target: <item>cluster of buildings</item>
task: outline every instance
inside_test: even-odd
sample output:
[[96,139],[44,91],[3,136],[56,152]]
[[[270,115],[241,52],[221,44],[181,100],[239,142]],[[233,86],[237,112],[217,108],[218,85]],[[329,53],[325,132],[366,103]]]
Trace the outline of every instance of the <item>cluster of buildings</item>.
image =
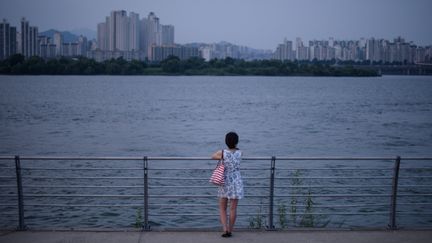
[[99,23],[97,27],[97,48],[89,52],[87,56],[96,60],[101,61],[113,58],[123,57],[126,61],[134,59],[141,60],[160,61],[166,59],[169,55],[174,55],[182,59],[187,59],[194,56],[199,56],[199,52],[197,48],[183,46],[175,44],[175,35],[174,26],[170,25],[162,25],[158,17],[151,11],[146,18],[140,19],[139,14],[132,12],[128,13],[122,9],[118,11],[111,11],[110,16],[106,17],[105,22]]
[[47,36],[39,35],[38,27],[30,26],[28,21],[24,18],[21,19],[21,32],[17,31],[17,28],[12,26],[4,19],[0,24],[0,60],[6,59],[10,56],[18,53],[23,55],[27,58],[34,56],[39,56],[46,59],[57,58],[62,56],[67,57],[72,57],[85,56],[100,62],[114,58],[122,58],[126,60],[141,60],[160,61],[166,59],[169,55],[174,55],[182,59],[186,59],[196,56],[200,56],[199,48],[179,45],[174,43],[175,37],[174,26],[170,25],[161,25],[158,17],[152,12],[145,18],[140,19],[139,14],[132,12],[128,15],[126,11],[122,10],[118,11],[113,11],[106,17],[105,22],[99,23],[97,27],[97,39],[90,41],[84,36],[79,36],[77,41],[73,42],[64,42],[63,36],[61,32],[56,32],[51,36]]
[[432,46],[424,47],[414,45],[412,42],[406,42],[403,38],[399,37],[392,41],[381,39],[377,39],[373,38],[348,41],[340,41],[332,39],[316,41],[318,40],[309,41],[309,45],[307,47],[300,38],[296,38],[295,44],[291,41],[285,39],[283,43],[278,45],[272,58],[280,60],[289,60],[310,61],[314,60],[323,61],[331,60],[348,61],[353,61],[357,62],[368,61],[372,63],[404,63],[408,64],[417,63],[428,63],[432,62]]
[[268,50],[259,50],[244,46],[235,45],[231,43],[225,42],[218,42],[220,43],[206,44],[194,44],[199,48],[202,58],[208,61],[212,59],[224,59],[228,57],[236,59],[253,60],[267,59],[271,59],[272,55],[272,51]]
[[21,24],[21,28],[19,32],[16,27],[12,26],[4,19],[0,24],[0,60],[6,59],[10,56],[19,53],[26,57],[39,56],[43,58],[54,58],[62,56],[69,57],[82,56],[86,56],[89,49],[90,45],[86,38],[82,36],[79,37],[77,42],[67,43],[63,42],[62,34],[59,32],[54,33],[53,37],[39,35],[38,27],[34,26],[30,26],[29,21],[22,17],[20,24]]
[[283,43],[279,44],[274,52],[266,50],[259,50],[224,42],[210,44],[198,43],[180,45],[175,43],[175,31],[173,25],[164,25],[160,23],[160,19],[151,11],[147,17],[140,18],[139,14],[132,12],[128,13],[124,10],[111,11],[110,15],[105,17],[105,21],[97,25],[97,39],[89,41],[86,37],[80,36],[74,42],[65,42],[61,32],[52,33],[48,36],[40,35],[36,26],[31,26],[25,18],[21,19],[20,31],[3,19],[0,23],[0,61],[19,52],[26,57],[39,56],[46,59],[57,58],[62,56],[69,57],[85,56],[100,62],[121,57],[126,60],[145,60],[157,62],[161,61],[172,55],[176,56],[182,60],[192,57],[201,57],[208,61],[212,59],[223,59],[228,57],[247,60],[268,59],[310,61],[315,60],[322,61],[331,60],[379,63],[432,63],[432,46],[424,47],[418,46],[399,37],[392,41],[372,38],[346,41],[341,41],[330,38],[326,40],[314,40],[305,45],[301,38],[296,38],[295,42],[285,39]]

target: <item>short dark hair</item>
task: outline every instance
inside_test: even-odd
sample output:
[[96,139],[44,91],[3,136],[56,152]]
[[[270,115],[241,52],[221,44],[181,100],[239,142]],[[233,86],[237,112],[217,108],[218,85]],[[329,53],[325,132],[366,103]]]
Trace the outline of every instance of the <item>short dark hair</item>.
[[239,140],[239,136],[234,132],[231,132],[227,133],[225,138],[225,142],[228,147],[228,148],[232,149],[236,148],[237,145]]

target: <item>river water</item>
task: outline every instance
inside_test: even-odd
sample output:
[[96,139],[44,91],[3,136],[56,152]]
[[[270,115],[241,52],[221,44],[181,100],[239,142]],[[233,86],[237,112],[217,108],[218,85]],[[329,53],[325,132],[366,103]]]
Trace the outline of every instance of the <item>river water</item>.
[[[200,77],[111,76],[0,76],[0,155],[93,156],[207,156],[224,146],[224,133],[235,130],[240,136],[239,146],[247,157],[256,156],[383,156],[387,157],[432,156],[432,76],[392,76],[357,78],[337,77]],[[128,227],[136,221],[137,208],[76,208],[27,206],[26,223],[32,227]],[[217,214],[215,199],[173,198],[154,199],[150,203],[168,205],[155,207],[150,223],[162,227],[177,227],[218,226],[217,217],[182,216],[176,217],[155,215],[165,213],[187,213]],[[387,205],[373,209],[355,208],[354,212],[383,213],[372,217],[336,215],[315,216],[316,225],[339,227],[364,226],[385,226],[388,220]],[[348,175],[385,177],[392,175],[393,161],[358,162],[323,162],[283,162],[280,169],[291,169],[297,166],[340,168],[366,165],[377,170],[358,172]],[[28,161],[22,166],[70,167],[141,167],[142,162],[97,161],[90,162]],[[179,161],[153,163],[155,167],[191,167],[191,171],[154,171],[154,176],[184,176],[203,175],[203,171],[191,172],[193,168],[213,168],[213,162]],[[320,212],[319,204],[357,204],[361,201],[365,203],[388,204],[389,198],[350,199],[316,198],[314,210]],[[43,204],[48,202],[79,204],[102,204],[107,200],[102,198],[90,199],[84,197],[76,199],[60,198],[51,200],[28,197],[27,204]],[[102,194],[95,189],[49,189],[28,187],[24,192],[35,193]],[[142,171],[97,172],[81,170],[66,175],[73,176],[142,176]],[[276,201],[280,216],[286,215],[289,226],[295,224],[292,214],[293,198],[281,198]],[[266,198],[243,199],[244,204],[261,204],[265,206],[244,206],[239,213],[266,213]],[[399,219],[409,225],[432,225],[432,217],[407,216]],[[351,189],[328,189],[327,193],[388,193],[389,188],[369,189],[362,191]],[[53,181],[29,178],[25,183],[35,185],[51,183],[78,185],[89,181]],[[322,175],[322,171],[281,171],[280,177]],[[269,161],[251,161],[245,168],[265,169],[270,165]],[[184,212],[170,204],[205,203],[209,208],[185,207]],[[290,185],[296,184],[315,185],[325,182],[303,179],[286,181]],[[268,176],[268,171],[245,171],[245,178]],[[154,188],[151,192],[159,195],[176,194],[176,189]],[[25,171],[27,176],[51,176],[61,172]],[[117,204],[141,204],[142,198],[119,201],[113,198],[108,201]],[[139,194],[143,190],[130,188],[111,192],[111,194]],[[239,224],[246,227],[257,219],[248,215],[239,218]],[[248,195],[268,195],[268,189],[255,189],[250,189]],[[103,181],[99,183],[138,185],[143,181],[127,182]],[[246,179],[246,184],[252,188],[261,185],[258,179]],[[430,197],[420,198],[407,198],[408,202],[431,202]],[[426,205],[412,210],[431,213],[431,205]],[[202,189],[199,194],[214,195],[214,189]],[[281,187],[278,195],[296,194]],[[429,177],[431,171],[427,169],[417,172]],[[2,167],[10,166],[11,161],[0,161]],[[2,169],[2,177],[15,172]],[[189,182],[174,181],[170,185],[183,185]],[[1,221],[7,225],[15,218],[11,217]],[[349,183],[368,185],[368,180]],[[391,185],[391,180],[372,183]],[[432,166],[421,160],[417,166]],[[150,185],[168,185],[154,180]],[[344,184],[348,182],[332,181],[331,185]],[[2,211],[17,210],[10,205]],[[342,214],[354,211],[329,211]],[[309,188],[314,193],[324,190]],[[6,204],[14,200],[2,198]],[[306,203],[298,198],[299,206]],[[414,165],[401,163],[407,168]],[[422,183],[431,184],[420,177]],[[3,185],[14,181],[2,181]]]

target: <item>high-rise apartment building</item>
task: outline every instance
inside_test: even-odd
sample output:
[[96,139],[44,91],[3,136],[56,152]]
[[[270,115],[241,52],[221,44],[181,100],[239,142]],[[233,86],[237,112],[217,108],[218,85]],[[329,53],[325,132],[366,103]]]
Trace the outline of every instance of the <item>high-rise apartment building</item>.
[[382,42],[373,38],[370,39],[366,41],[366,59],[372,62],[377,62],[381,60],[382,58],[383,51]]
[[82,56],[86,56],[89,49],[87,38],[81,35],[78,38],[78,46],[77,55]]
[[33,26],[29,26],[29,22],[24,18],[22,18],[21,21],[21,51],[22,53],[25,57],[29,57],[34,56],[39,54],[38,32],[38,28]]
[[30,26],[29,31],[30,43],[29,56],[38,56],[39,54],[39,50],[38,33],[38,27]]
[[129,14],[128,31],[129,41],[128,50],[131,51],[136,51],[140,50],[140,42],[139,44],[140,38],[140,23],[139,14],[132,12]]
[[296,37],[296,50],[295,54],[296,54],[295,58],[298,60],[308,60],[308,48],[305,46],[304,45],[302,39],[298,37],[297,39]]
[[279,44],[274,55],[274,58],[278,60],[294,60],[293,50],[293,46],[292,41],[289,41],[285,39],[283,44]]
[[128,16],[126,11],[122,10],[117,11],[112,11],[108,17],[106,17],[106,21],[98,24],[97,29],[97,48],[104,51],[136,51],[140,50],[140,25],[139,14],[132,12]]
[[142,51],[143,51],[147,52],[147,56],[150,57],[152,56],[151,51],[152,53],[152,46],[157,45],[155,46],[159,46],[162,44],[161,37],[161,26],[159,22],[159,18],[156,16],[154,12],[150,12],[147,18],[143,18],[141,22],[141,47]]
[[161,31],[162,38],[161,43],[163,45],[174,45],[174,26],[170,25],[162,25],[161,29],[162,33]]
[[22,18],[21,21],[21,46],[20,51],[21,49],[21,54],[28,58],[29,55],[30,44],[29,31],[29,22],[24,18]]
[[59,32],[55,32],[53,36],[53,43],[55,46],[55,55],[57,56],[61,56],[62,54],[62,50],[63,38],[61,33]]
[[16,31],[16,27],[11,27],[9,23],[4,19],[3,18],[3,22],[0,22],[0,60],[6,59],[7,58],[12,55],[16,54],[16,38],[17,34]]
[[109,50],[112,51],[120,50],[121,51],[126,51],[128,48],[128,19],[126,11],[122,10],[118,11],[112,11],[110,15],[109,22],[108,38],[109,40]]
[[107,24],[105,22],[103,23],[99,23],[97,26],[97,48],[100,50],[107,50],[108,48]]

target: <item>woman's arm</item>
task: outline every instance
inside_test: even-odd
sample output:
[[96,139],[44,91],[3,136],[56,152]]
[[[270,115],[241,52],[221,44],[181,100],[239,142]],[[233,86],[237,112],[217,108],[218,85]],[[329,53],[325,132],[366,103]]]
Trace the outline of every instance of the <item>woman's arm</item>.
[[220,150],[216,152],[212,155],[212,159],[216,160],[220,160],[222,157],[222,151]]

